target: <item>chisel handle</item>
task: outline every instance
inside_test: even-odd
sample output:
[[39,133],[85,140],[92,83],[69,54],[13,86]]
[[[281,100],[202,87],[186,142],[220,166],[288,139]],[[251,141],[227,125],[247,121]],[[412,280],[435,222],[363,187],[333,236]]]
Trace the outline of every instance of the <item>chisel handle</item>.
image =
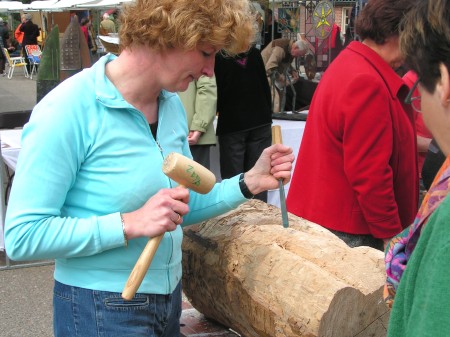
[[[282,180],[280,178],[279,182],[280,204],[282,216],[282,223],[284,228],[290,227],[289,226],[288,214],[287,212],[285,194],[284,186]],[[282,144],[282,139],[281,128],[279,125],[276,125],[272,126],[272,143],[275,144]]]

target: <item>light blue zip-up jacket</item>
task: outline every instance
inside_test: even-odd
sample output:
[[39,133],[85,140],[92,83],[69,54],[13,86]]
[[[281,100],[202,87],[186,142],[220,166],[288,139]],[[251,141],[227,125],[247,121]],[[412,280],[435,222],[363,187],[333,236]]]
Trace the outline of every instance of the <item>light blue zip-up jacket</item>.
[[[5,234],[5,242],[8,255],[15,260],[42,259],[56,258],[54,279],[65,284],[96,290],[121,292],[134,265],[148,240],[144,238],[130,240],[126,248],[119,213],[138,209],[159,190],[177,185],[162,173],[163,158],[172,151],[192,158],[187,140],[188,129],[184,110],[177,94],[164,91],[160,94],[157,139],[153,137],[144,115],[125,100],[105,75],[105,65],[116,56],[106,55],[89,68],[64,81],[37,105],[23,131],[21,151],[7,210]],[[182,230],[179,226],[175,231],[166,233],[139,291],[144,293],[167,294],[172,292],[181,278],[181,254]],[[237,176],[217,184],[207,196],[190,191],[189,213],[184,218],[183,227],[231,210],[246,200],[240,191]]]

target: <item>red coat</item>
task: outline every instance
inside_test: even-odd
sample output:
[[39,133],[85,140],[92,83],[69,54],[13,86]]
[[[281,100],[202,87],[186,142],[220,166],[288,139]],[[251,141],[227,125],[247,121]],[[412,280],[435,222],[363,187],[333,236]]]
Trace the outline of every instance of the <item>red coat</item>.
[[353,234],[370,234],[377,238],[390,238],[412,223],[417,210],[418,200],[418,182],[416,142],[412,108],[402,103],[409,90],[402,80],[376,52],[359,42],[352,42],[331,64],[320,81],[312,101],[287,200],[288,211],[330,229]]

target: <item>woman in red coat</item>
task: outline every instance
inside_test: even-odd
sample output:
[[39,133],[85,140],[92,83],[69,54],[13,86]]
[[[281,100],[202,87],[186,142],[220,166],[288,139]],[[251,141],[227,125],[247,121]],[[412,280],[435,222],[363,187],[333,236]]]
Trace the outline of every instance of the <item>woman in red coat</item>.
[[388,240],[413,222],[417,209],[418,201],[418,185],[417,156],[413,112],[410,106],[403,103],[409,89],[394,70],[403,63],[399,48],[398,25],[405,12],[412,7],[410,0],[370,0],[357,19],[356,29],[363,42],[352,42],[330,65],[320,82],[313,98],[287,201],[288,211],[328,228],[340,237],[350,246],[366,245],[381,249]]

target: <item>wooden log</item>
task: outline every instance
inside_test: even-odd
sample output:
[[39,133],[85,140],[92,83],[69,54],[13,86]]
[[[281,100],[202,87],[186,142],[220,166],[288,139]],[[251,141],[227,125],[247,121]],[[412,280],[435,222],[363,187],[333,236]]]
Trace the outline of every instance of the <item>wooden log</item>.
[[260,336],[268,337],[321,336],[345,337],[356,336],[385,336],[390,311],[382,300],[382,290],[385,278],[383,252],[367,247],[349,248],[344,242],[327,230],[313,223],[289,214],[289,228],[282,228],[281,214],[278,208],[253,199],[233,211],[205,222],[186,228],[183,244],[183,289],[193,306],[207,317],[235,330],[245,337]]

